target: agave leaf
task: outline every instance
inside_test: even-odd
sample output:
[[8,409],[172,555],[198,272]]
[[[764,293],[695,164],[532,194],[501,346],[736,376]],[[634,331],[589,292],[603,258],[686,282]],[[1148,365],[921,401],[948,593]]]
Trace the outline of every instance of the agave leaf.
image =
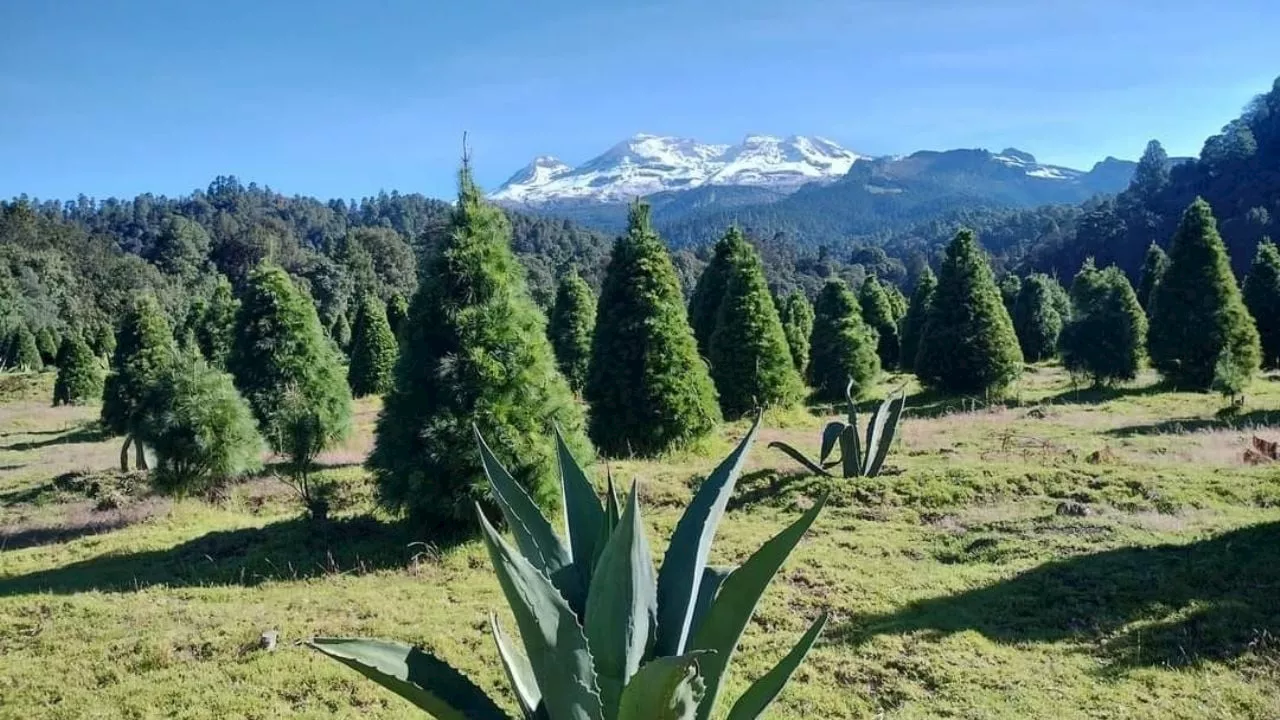
[[584,577],[589,577],[597,555],[596,543],[600,541],[601,530],[605,522],[605,511],[588,477],[569,450],[560,429],[556,424],[555,433],[557,445],[557,455],[561,478],[566,532],[569,540],[572,560]]
[[507,544],[477,506],[483,538],[501,587],[515,616],[532,672],[537,681],[548,716],[576,720],[603,720],[593,661],[585,635],[572,608],[545,574]]
[[792,650],[773,668],[751,685],[737,700],[727,716],[727,720],[755,720],[763,716],[764,712],[785,686],[814,644],[828,620],[828,615],[824,612],[813,624]]
[[842,469],[843,477],[848,478],[862,476],[861,457],[861,451],[856,426],[851,424],[847,426],[840,436]]
[[761,423],[762,413],[758,412],[752,427],[733,452],[723,460],[700,487],[678,522],[665,555],[658,579],[658,628],[656,653],[669,656],[682,654],[687,642],[700,583],[718,524],[723,515],[741,469]]
[[889,396],[880,407],[874,425],[874,432],[871,436],[867,449],[868,460],[865,469],[865,473],[869,478],[878,475],[893,441],[896,430],[905,402],[905,393],[897,393]]
[[709,566],[704,569],[702,582],[699,587],[698,596],[695,606],[691,634],[695,636],[724,580],[733,572],[735,568],[729,567],[713,567]]
[[482,463],[496,500],[523,556],[544,574],[548,576],[576,610],[580,611],[585,598],[586,584],[573,564],[570,554],[534,501],[494,455],[478,429],[473,425],[480,450]]
[[527,720],[537,719],[542,697],[528,659],[517,649],[513,646],[501,627],[495,614],[491,613],[490,618],[492,632],[505,670],[514,692]]
[[460,672],[434,656],[404,643],[370,639],[321,637],[309,640],[309,646],[355,670],[402,697],[440,720],[510,720],[494,701]]
[[832,421],[825,426],[822,435],[819,463],[824,465],[831,452],[834,448],[838,439],[846,424],[839,421]]
[[742,635],[765,589],[822,509],[827,499],[825,495],[798,519],[767,542],[726,579],[691,645],[694,650],[713,650],[716,654],[702,661],[701,670],[707,684],[707,695],[699,711],[700,720],[708,717],[714,705],[727,669]]
[[802,453],[788,444],[780,441],[774,441],[769,444],[770,448],[778,449],[791,457],[804,466],[813,473],[829,477],[831,476],[823,467],[815,463]]
[[697,663],[707,652],[693,652],[682,655],[658,657],[643,666],[627,685],[623,693],[617,720],[694,720],[699,705],[702,701],[705,693],[705,686],[699,673]]
[[[615,529],[620,521],[619,503],[610,471],[607,475],[607,483],[603,517],[599,538],[594,546],[594,556],[592,562],[592,569],[596,565]],[[588,588],[590,580],[588,577]]]
[[625,510],[597,565],[592,580],[586,606],[586,637],[593,656],[605,718],[615,716],[624,686],[637,671],[652,643],[655,630],[657,607],[655,577],[651,554],[638,509],[637,484],[633,484]]

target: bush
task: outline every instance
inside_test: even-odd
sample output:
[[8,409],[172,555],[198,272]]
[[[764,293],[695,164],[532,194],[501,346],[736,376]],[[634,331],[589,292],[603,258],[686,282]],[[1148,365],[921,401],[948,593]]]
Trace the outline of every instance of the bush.
[[864,396],[880,375],[881,367],[877,351],[877,335],[863,321],[860,307],[844,282],[839,279],[829,279],[815,302],[815,317],[811,342],[811,354],[809,368],[809,380],[817,398],[826,401],[837,401],[844,398],[847,385],[852,378],[854,397]]
[[104,379],[102,369],[97,359],[78,334],[70,333],[63,340],[57,359],[58,372],[54,387],[53,398],[53,405],[82,405],[102,397]]

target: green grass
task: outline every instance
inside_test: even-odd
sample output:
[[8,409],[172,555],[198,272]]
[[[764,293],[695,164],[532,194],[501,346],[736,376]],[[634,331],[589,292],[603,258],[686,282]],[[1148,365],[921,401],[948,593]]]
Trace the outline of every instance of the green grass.
[[[1254,434],[1280,440],[1280,381],[1260,378],[1240,411],[1222,415],[1219,396],[1166,392],[1150,376],[1117,391],[1074,391],[1060,368],[1039,367],[1025,377],[1012,400],[1000,405],[931,398],[908,383],[910,409],[884,477],[827,483],[807,476],[766,443],[779,438],[812,452],[824,419],[821,411],[770,414],[714,547],[714,563],[737,563],[827,488],[832,502],[768,591],[746,636],[728,692],[733,695],[786,652],[819,611],[832,611],[829,629],[770,714],[776,718],[1275,718],[1280,710],[1280,468],[1246,465],[1241,457]],[[292,643],[312,635],[368,635],[420,642],[510,702],[487,630],[487,612],[506,607],[479,546],[425,547],[426,533],[375,512],[360,458],[367,449],[376,403],[361,404],[357,436],[329,457],[331,477],[344,488],[344,506],[331,526],[318,529],[301,520],[297,500],[269,477],[245,482],[216,503],[151,499],[109,474],[119,446],[91,430],[96,408],[49,409],[45,375],[10,392],[0,385],[0,544],[0,667],[0,718],[136,718],[415,717],[407,704],[354,673]],[[702,446],[655,462],[610,462],[623,485],[638,479],[657,548],[662,547],[692,489],[746,429],[740,422]],[[281,647],[270,653],[256,649],[260,632],[280,630]],[[1054,512],[1064,500],[1085,503],[1091,514],[1071,518]],[[910,379],[890,378],[884,391]]]

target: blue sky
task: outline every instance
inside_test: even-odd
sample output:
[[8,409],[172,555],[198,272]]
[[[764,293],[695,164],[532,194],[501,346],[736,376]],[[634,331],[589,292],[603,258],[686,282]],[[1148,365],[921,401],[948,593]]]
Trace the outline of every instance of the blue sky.
[[725,0],[662,2],[551,0],[364,0],[171,2],[160,0],[3,0],[0,4],[0,197],[131,196],[140,192],[182,194],[227,173],[292,194],[358,198],[383,189],[451,196],[463,131],[469,132],[478,179],[491,190],[536,155],[549,153],[576,165],[639,130],[733,143],[749,132],[822,135],[868,155],[961,147],[1019,147],[1045,161],[1085,168],[1105,156],[1135,157],[1153,136],[1174,155],[1191,154],[1280,73],[1280,4],[1272,0],[1232,0],[1228,2],[916,0],[872,2]]

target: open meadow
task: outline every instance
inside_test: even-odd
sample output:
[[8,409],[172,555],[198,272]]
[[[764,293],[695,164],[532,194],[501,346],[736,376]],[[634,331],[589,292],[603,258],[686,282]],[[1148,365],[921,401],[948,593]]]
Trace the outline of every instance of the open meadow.
[[[783,439],[811,452],[829,407],[767,417],[714,548],[713,563],[736,563],[830,487],[831,501],[763,598],[728,684],[733,695],[778,659],[823,609],[833,614],[825,633],[771,712],[776,718],[1275,718],[1280,712],[1280,544],[1280,468],[1243,460],[1254,436],[1280,439],[1280,376],[1257,380],[1243,408],[1226,413],[1218,395],[1163,392],[1150,374],[1120,389],[1075,391],[1058,367],[1038,366],[1022,377],[1015,402],[997,407],[912,395],[885,474],[872,480],[823,480],[807,476],[767,442]],[[0,411],[0,716],[7,718],[414,718],[410,704],[295,642],[317,634],[395,638],[429,647],[513,706],[486,626],[489,611],[508,612],[481,545],[431,547],[417,530],[377,512],[361,462],[369,448],[378,401],[360,401],[353,438],[323,458],[327,475],[342,483],[340,507],[323,527],[307,522],[292,491],[266,473],[213,500],[157,498],[115,471],[120,441],[96,430],[97,407],[48,408],[52,375],[4,375]],[[648,462],[614,462],[610,469],[623,486],[635,480],[659,551],[694,486],[747,429],[741,421],[695,452]],[[275,651],[259,648],[262,632],[280,632]]]

